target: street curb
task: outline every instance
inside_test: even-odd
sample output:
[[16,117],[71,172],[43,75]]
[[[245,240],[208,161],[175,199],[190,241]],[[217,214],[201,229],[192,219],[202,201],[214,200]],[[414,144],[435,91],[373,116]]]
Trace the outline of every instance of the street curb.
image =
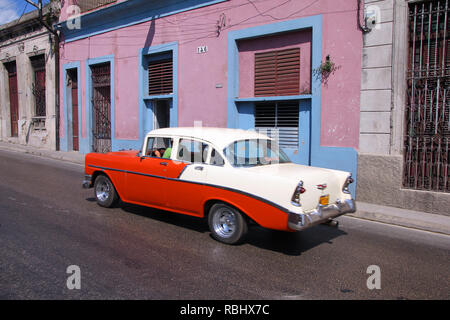
[[46,150],[25,146],[18,145],[4,142],[0,142],[0,150],[10,151],[15,152],[20,152],[33,155],[51,159],[63,161],[84,165],[85,155],[77,152],[70,152],[58,151]]
[[446,216],[410,210],[367,203],[357,201],[356,205],[357,209],[356,213],[347,214],[347,216],[389,224],[431,232],[444,234],[446,235],[450,235],[450,216]]

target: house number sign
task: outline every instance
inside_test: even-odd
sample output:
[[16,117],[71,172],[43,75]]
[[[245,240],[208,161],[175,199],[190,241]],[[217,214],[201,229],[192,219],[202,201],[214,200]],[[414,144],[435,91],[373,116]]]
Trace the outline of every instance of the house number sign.
[[206,46],[201,46],[197,47],[197,52],[198,54],[205,53],[208,51],[208,47]]

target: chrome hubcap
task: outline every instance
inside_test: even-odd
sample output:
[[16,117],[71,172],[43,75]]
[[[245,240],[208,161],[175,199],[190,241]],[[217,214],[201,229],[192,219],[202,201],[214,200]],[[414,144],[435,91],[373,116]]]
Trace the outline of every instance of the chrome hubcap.
[[213,226],[215,233],[224,238],[228,238],[232,236],[236,229],[236,217],[234,213],[225,208],[219,210],[214,214],[213,221]]
[[97,199],[103,202],[107,200],[110,194],[110,188],[109,184],[105,181],[101,181],[103,182],[98,183],[96,189],[96,195]]

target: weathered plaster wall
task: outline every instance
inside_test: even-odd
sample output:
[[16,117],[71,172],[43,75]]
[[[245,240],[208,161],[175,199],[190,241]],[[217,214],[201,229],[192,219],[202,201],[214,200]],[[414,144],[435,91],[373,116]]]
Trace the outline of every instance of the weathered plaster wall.
[[420,191],[403,188],[403,141],[406,98],[406,75],[408,59],[408,0],[365,0],[365,9],[378,8],[380,16],[377,27],[365,35],[362,60],[361,99],[360,152],[358,156],[358,170],[357,199],[361,201],[439,214],[450,215],[450,194],[428,191]]
[[[9,94],[8,74],[2,63],[0,70],[0,87],[2,91],[0,95],[1,117],[0,123],[1,127],[0,132],[2,141],[24,144],[51,149],[56,149],[55,121],[56,117],[55,112],[55,56],[49,40],[49,34],[40,30],[23,37],[0,44],[0,60],[4,63],[10,61],[16,61],[17,71],[18,99],[19,106],[18,137],[11,137]],[[45,130],[34,130],[32,118],[35,116],[35,100],[32,90],[34,75],[30,60],[30,57],[38,54],[45,54],[46,60],[46,109]]]

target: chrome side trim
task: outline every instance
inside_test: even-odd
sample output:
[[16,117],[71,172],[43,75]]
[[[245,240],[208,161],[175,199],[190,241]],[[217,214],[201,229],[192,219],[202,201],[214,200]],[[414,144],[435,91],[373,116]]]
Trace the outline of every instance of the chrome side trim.
[[186,169],[186,168],[190,166],[190,164],[189,164],[185,166],[181,171],[177,178],[178,179],[180,179],[183,173]]
[[289,212],[288,223],[289,228],[293,230],[300,231],[313,226],[327,221],[331,219],[347,213],[352,213],[356,211],[356,202],[352,199],[347,199],[343,202],[338,200],[336,203],[325,206],[319,205],[313,212],[301,214]]

